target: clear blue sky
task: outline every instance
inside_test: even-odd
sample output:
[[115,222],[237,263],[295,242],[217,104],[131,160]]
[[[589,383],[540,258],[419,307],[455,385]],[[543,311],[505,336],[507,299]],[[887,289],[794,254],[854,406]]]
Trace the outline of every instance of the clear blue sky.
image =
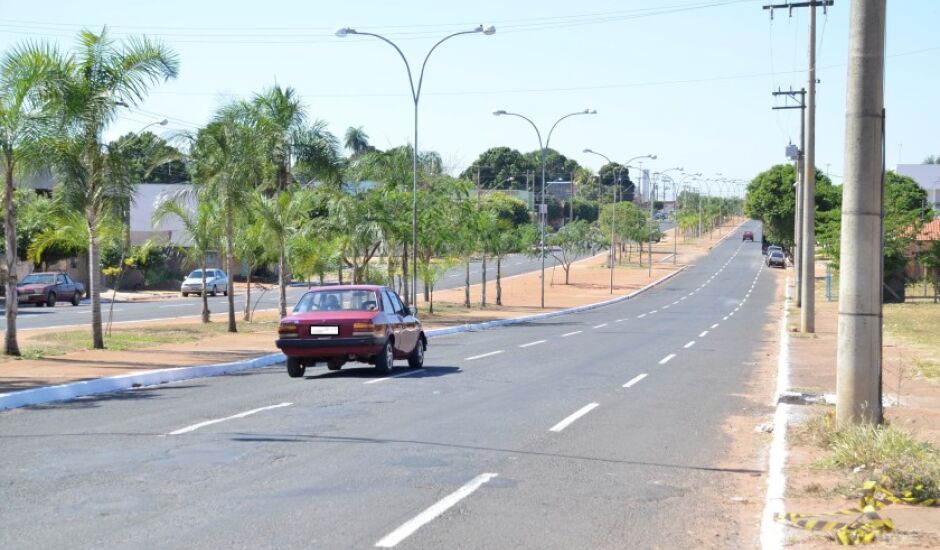
[[[376,146],[384,148],[412,141],[412,108],[403,65],[391,46],[367,37],[334,38],[333,31],[342,25],[382,33],[398,42],[417,70],[426,51],[441,36],[488,22],[498,27],[495,36],[460,36],[442,45],[429,60],[420,112],[420,148],[438,150],[451,172],[459,172],[488,147],[504,145],[527,151],[537,149],[534,132],[521,119],[492,117],[493,109],[518,110],[546,130],[559,115],[586,108],[598,109],[597,116],[569,118],[556,129],[551,146],[596,170],[604,161],[581,151],[590,147],[617,160],[652,152],[660,159],[646,165],[658,170],[684,165],[685,170],[748,179],[769,165],[784,161],[784,146],[799,139],[798,111],[772,111],[772,89],[806,86],[807,10],[777,11],[772,22],[756,0],[636,0],[420,2],[411,0],[303,1],[75,1],[51,0],[28,2],[0,0],[0,50],[31,37],[57,41],[64,48],[71,48],[77,29],[109,26],[115,36],[143,33],[161,37],[181,55],[180,78],[157,87],[138,112],[129,113],[108,132],[111,138],[167,116],[171,120],[165,134],[205,123],[219,105],[234,97],[247,97],[274,83],[296,87],[314,117],[325,119],[338,136],[349,126],[363,126]],[[921,161],[927,154],[940,154],[940,110],[937,106],[940,0],[891,0],[888,7],[886,104],[888,165]],[[827,16],[819,12],[817,165],[840,181],[843,168],[844,112],[849,0],[837,0]],[[701,9],[678,9],[705,4],[723,4]]]

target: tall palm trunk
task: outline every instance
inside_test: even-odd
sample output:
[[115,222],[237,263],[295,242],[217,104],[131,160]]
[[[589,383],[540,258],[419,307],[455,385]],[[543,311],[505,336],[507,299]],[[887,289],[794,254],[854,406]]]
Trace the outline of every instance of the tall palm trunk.
[[18,356],[21,354],[18,345],[16,330],[16,320],[18,308],[16,263],[17,257],[15,212],[14,203],[13,160],[12,151],[8,150],[4,152],[6,162],[4,208],[5,216],[4,225],[6,241],[5,258],[7,275],[5,293],[5,317],[6,321],[5,350],[6,355]]
[[[101,277],[99,247],[99,239],[96,228],[97,218],[91,206],[87,213],[89,237],[89,294],[91,298],[93,349],[104,349],[101,304]],[[112,295],[112,301],[116,296],[116,292]]]
[[207,266],[205,255],[204,254],[202,265],[202,290],[201,294],[202,306],[202,323],[210,323],[210,313],[208,303],[207,274],[206,276]]
[[234,207],[230,198],[226,202],[225,236],[226,244],[226,256],[227,272],[230,278],[226,288],[228,296],[228,332],[237,333],[237,328],[235,314],[234,293],[232,290],[231,277],[233,276],[232,271],[232,267],[234,264],[234,227],[233,229]]

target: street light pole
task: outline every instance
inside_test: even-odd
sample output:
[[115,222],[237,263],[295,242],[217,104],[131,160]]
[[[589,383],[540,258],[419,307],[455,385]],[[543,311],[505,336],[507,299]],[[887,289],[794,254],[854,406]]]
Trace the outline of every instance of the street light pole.
[[547,208],[545,204],[545,186],[546,182],[545,165],[545,160],[546,152],[549,146],[551,136],[554,130],[561,121],[567,118],[578,115],[592,115],[598,112],[589,108],[584,110],[567,114],[558,119],[552,126],[543,145],[540,131],[534,122],[527,117],[521,114],[504,110],[498,110],[493,112],[493,116],[515,116],[526,120],[533,128],[537,135],[541,152],[540,157],[541,172],[542,178],[540,206],[539,207],[540,231],[541,280],[541,295],[540,300],[541,308],[545,308],[545,225],[547,214]]
[[416,87],[414,81],[410,65],[405,55],[396,44],[384,36],[374,33],[358,31],[352,28],[346,27],[338,29],[334,34],[338,37],[343,38],[350,34],[374,37],[387,43],[395,49],[404,62],[409,80],[414,106],[414,141],[412,149],[413,172],[412,205],[412,283],[410,295],[405,297],[409,305],[415,305],[417,301],[417,196],[418,162],[418,124],[419,102],[425,69],[429,58],[436,48],[445,41],[457,36],[471,34],[478,34],[491,35],[495,33],[495,27],[481,25],[472,30],[457,32],[444,37],[433,45],[424,58]]
[[[658,157],[654,154],[649,155],[643,155],[631,158],[624,165],[618,165],[615,181],[616,187],[614,191],[611,219],[611,241],[609,259],[610,283],[610,293],[613,294],[614,266],[615,258],[614,254],[615,246],[615,226],[617,201],[617,194],[621,189],[621,177],[622,169],[632,161],[643,158],[649,158],[654,160]],[[584,149],[584,153],[594,154],[600,156],[606,160],[608,164],[613,164],[610,158],[603,154],[589,149]]]

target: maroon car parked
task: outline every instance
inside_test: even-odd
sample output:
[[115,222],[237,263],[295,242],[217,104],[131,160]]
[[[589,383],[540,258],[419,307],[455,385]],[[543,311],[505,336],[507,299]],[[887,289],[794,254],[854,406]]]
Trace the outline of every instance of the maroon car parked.
[[84,294],[84,286],[80,283],[73,280],[66,273],[31,273],[17,283],[18,304],[34,303],[38,306],[45,305],[49,307],[54,307],[57,301],[70,301],[74,306],[78,306]]
[[303,377],[306,367],[325,362],[329,370],[338,370],[348,361],[359,361],[374,364],[380,372],[386,373],[392,370],[394,359],[407,359],[410,367],[419,368],[423,366],[427,340],[413,308],[406,308],[396,293],[387,287],[371,285],[345,285],[325,287],[308,292],[299,300],[292,313],[280,321],[276,345],[287,357],[287,370],[290,377]]

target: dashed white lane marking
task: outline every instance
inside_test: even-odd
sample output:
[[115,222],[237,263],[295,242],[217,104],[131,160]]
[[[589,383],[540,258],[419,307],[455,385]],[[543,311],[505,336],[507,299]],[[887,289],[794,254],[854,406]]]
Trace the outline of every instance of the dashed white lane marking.
[[652,314],[658,313],[658,310],[653,310],[648,313]]
[[644,373],[633,378],[622,386],[624,388],[629,388],[636,384],[648,376],[648,374]]
[[582,333],[584,331],[579,330],[577,331],[575,331],[563,334],[561,337],[567,337]]
[[496,473],[482,473],[452,493],[437,502],[378,541],[374,546],[382,548],[392,548],[422,527],[442,514],[462,500],[472,494],[484,484],[499,475]]
[[492,356],[503,353],[504,350],[499,350],[491,352],[482,354],[474,356],[468,357],[465,360],[469,361],[483,358]]
[[727,315],[723,317],[723,320],[726,321],[729,319],[729,316]]
[[678,305],[679,301],[680,300],[677,300],[675,301],[670,305]]
[[695,345],[696,341],[694,340],[689,342],[683,346],[686,350],[694,345]]
[[719,325],[720,324],[716,323],[712,325],[711,325],[710,329],[716,329]]
[[588,413],[599,405],[599,403],[590,403],[580,409],[552,427],[549,431],[556,432],[560,432],[577,420]]
[[668,304],[664,306],[663,305],[662,309],[665,310],[670,308],[672,306]]
[[644,313],[639,315],[638,314],[638,318],[643,318],[648,314]]
[[406,372],[385,377],[369,380],[364,382],[364,384],[373,384],[381,382],[390,379],[411,376],[422,373],[423,372],[422,368],[417,370],[413,370]]
[[292,405],[293,404],[289,402],[258,408],[243,412],[238,414],[223,418],[205,421],[182,428],[165,434],[163,435],[178,435],[191,432],[199,429],[203,427],[230,420],[243,418],[263,411],[273,409],[285,407]]
[[687,299],[688,297],[689,296],[684,296],[680,298],[680,301],[683,301]]
[[609,324],[606,323],[602,323],[592,327],[593,329],[597,329],[605,327]]
[[539,340],[519,345],[518,347],[521,348],[525,348],[541,344],[546,342],[547,340],[542,339],[544,340]]
[[698,337],[701,338],[705,337],[709,332],[710,331],[706,330],[702,332],[701,332]]
[[659,361],[659,364],[662,365],[667,363],[675,357],[676,357],[676,354],[670,354],[665,357]]

